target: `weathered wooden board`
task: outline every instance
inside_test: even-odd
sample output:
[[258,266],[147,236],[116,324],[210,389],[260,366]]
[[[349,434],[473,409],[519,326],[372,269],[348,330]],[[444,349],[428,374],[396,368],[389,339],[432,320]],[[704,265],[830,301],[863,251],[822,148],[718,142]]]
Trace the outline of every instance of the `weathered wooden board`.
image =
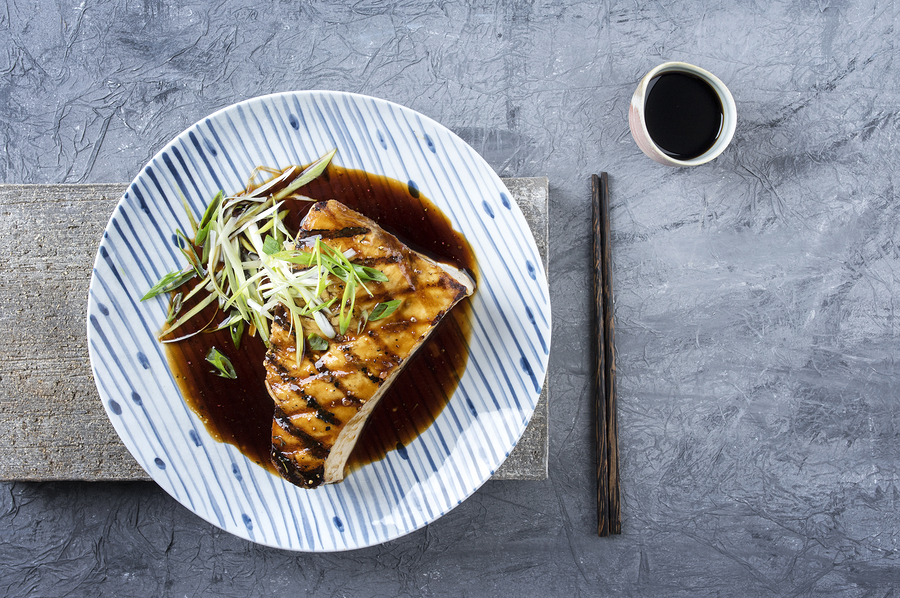
[[[123,480],[150,479],[120,441],[101,406],[91,372],[86,341],[87,292],[97,245],[116,203],[126,188],[125,184],[94,185],[0,185],[0,287],[0,389],[0,480]],[[546,385],[532,423],[509,458],[495,475],[494,479],[544,479],[547,474],[548,433],[547,428],[548,391]],[[504,179],[526,216],[547,266],[548,224],[548,182],[546,178]]]

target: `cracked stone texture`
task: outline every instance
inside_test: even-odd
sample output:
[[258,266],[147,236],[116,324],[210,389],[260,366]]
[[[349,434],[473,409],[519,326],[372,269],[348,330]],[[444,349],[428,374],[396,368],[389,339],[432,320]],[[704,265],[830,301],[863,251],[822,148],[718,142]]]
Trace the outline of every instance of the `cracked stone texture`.
[[[900,462],[898,328],[893,298],[900,287],[900,210],[895,183],[900,154],[898,6],[882,0],[586,2],[570,1],[284,3],[49,2],[9,0],[0,7],[0,183],[97,183],[129,180],[166,141],[203,116],[243,98],[290,89],[334,89],[380,96],[424,113],[459,133],[505,177],[550,177],[550,281],[553,304],[549,480],[492,482],[429,527],[381,546],[347,553],[299,555],[257,546],[220,532],[191,514],[150,483],[4,483],[0,495],[0,592],[10,596],[240,596],[285,593],[314,596],[895,596],[900,585]],[[623,536],[596,538],[589,385],[590,173],[610,172],[617,331]],[[732,146],[712,164],[687,170],[664,168],[643,156],[629,136],[626,108],[642,74],[665,60],[684,60],[711,70],[730,87],[738,107],[738,127]]]

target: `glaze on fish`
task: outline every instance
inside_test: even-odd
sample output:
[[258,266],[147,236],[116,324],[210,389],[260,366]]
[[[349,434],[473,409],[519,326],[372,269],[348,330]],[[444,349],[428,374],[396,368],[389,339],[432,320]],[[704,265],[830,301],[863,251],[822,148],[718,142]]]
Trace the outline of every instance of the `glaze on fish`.
[[[307,345],[298,366],[296,356],[296,341],[290,319],[282,308],[277,310],[270,337],[270,346],[265,359],[267,388],[275,403],[272,431],[272,461],[281,475],[298,486],[310,488],[343,480],[346,463],[368,418],[384,393],[409,360],[452,307],[474,291],[474,283],[466,273],[451,266],[438,263],[410,249],[371,220],[335,201],[315,203],[301,224],[300,237],[320,236],[325,243],[341,252],[351,249],[355,252],[352,262],[380,270],[389,278],[387,282],[365,282],[375,296],[371,297],[361,288],[357,289],[354,316],[346,333],[330,339],[327,350],[315,351]],[[399,299],[403,302],[390,316],[359,326],[363,312],[371,313],[377,303]],[[303,318],[304,333],[320,332],[312,319]],[[339,297],[344,292],[341,284],[329,290]]]

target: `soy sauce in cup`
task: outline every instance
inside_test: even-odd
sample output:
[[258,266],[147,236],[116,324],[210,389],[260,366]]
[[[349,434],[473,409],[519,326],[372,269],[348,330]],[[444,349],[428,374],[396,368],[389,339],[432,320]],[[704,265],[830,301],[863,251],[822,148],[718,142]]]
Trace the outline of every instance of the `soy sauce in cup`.
[[722,103],[713,88],[702,79],[692,74],[677,71],[662,73],[649,81],[644,111],[647,129],[653,142],[667,155],[678,160],[691,160],[707,152],[715,143],[722,130],[723,120]]
[[682,62],[668,62],[651,69],[641,80],[633,95],[629,110],[629,128],[642,153],[662,164],[677,167],[695,166],[714,160],[731,143],[736,127],[736,106],[731,93],[721,80],[702,68]]

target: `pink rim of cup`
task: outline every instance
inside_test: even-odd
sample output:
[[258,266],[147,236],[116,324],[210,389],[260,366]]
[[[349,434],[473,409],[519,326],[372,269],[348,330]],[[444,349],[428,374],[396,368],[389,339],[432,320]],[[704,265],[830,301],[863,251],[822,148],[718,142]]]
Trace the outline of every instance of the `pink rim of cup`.
[[[733,97],[724,83],[711,73],[701,68],[682,62],[666,62],[649,71],[641,80],[632,98],[629,110],[629,125],[632,135],[640,149],[649,157],[660,164],[676,167],[696,166],[711,161],[723,152],[732,140],[736,127],[736,107]],[[664,153],[651,139],[644,116],[644,111],[648,86],[653,78],[665,72],[681,72],[691,74],[704,80],[713,88],[721,100],[723,111],[723,123],[722,130],[715,142],[707,151],[695,158],[688,160],[678,160]]]

